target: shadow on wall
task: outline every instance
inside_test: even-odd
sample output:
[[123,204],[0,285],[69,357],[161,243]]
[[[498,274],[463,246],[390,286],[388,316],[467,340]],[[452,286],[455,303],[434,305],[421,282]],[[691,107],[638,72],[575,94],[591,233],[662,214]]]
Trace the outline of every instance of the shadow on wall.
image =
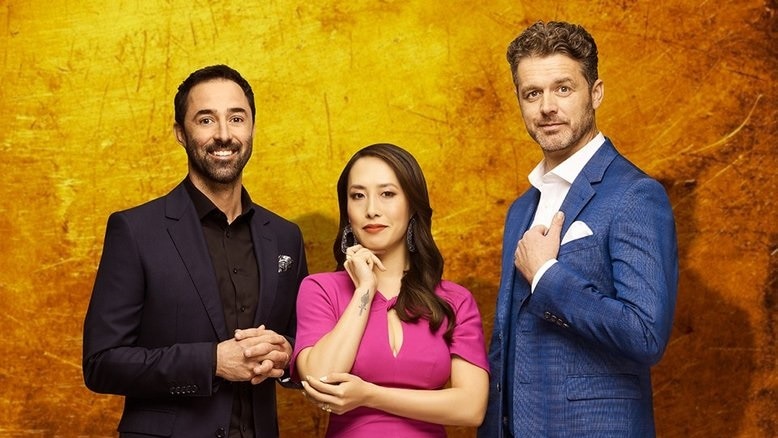
[[754,351],[755,344],[754,333],[746,311],[724,298],[716,289],[716,276],[709,272],[697,272],[690,252],[699,228],[695,220],[696,180],[661,180],[668,193],[673,207],[678,234],[680,273],[678,296],[673,331],[665,356],[653,370],[654,400],[658,437],[688,437],[692,436],[721,437],[736,437],[745,425],[745,407],[748,403],[749,392],[756,370]]
[[[772,235],[768,246],[770,250],[768,275],[762,303],[766,317],[766,322],[764,326],[766,343],[761,356],[760,367],[762,374],[775,376],[778,369],[778,343],[775,338],[778,334],[778,288],[778,235]],[[778,419],[775,418],[778,411],[778,384],[771,382],[765,382],[764,385],[772,385],[767,387],[762,387],[757,391],[756,395],[759,400],[760,409],[757,413],[757,424],[765,436],[778,436]]]
[[[327,414],[305,398],[301,391],[285,389],[278,387],[278,401],[277,399],[280,437],[307,437],[311,438],[324,437],[327,425]],[[309,273],[315,273],[335,270],[335,263],[332,253],[332,245],[338,226],[337,221],[320,213],[311,213],[292,219],[301,229],[305,243],[305,247]]]
[[[472,293],[476,300],[481,316],[484,331],[485,343],[484,347],[487,351],[491,338],[494,320],[494,312],[496,301],[496,296],[499,289],[499,283],[487,278],[472,275],[456,280]],[[446,427],[448,438],[470,438],[475,436],[476,432],[476,428],[466,427]],[[500,260],[500,255],[498,252],[495,259]]]
[[292,220],[299,225],[302,231],[305,242],[306,256],[308,260],[308,269],[310,273],[327,272],[335,270],[335,261],[332,252],[332,247],[338,228],[338,223],[336,219],[324,215],[320,213],[309,213]]

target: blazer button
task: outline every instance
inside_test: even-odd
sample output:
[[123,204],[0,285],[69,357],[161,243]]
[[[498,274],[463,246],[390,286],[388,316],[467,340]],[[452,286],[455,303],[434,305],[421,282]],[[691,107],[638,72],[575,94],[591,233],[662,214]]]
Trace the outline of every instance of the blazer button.
[[226,434],[225,433],[225,428],[221,427],[219,427],[216,431],[215,436],[218,438],[225,438]]

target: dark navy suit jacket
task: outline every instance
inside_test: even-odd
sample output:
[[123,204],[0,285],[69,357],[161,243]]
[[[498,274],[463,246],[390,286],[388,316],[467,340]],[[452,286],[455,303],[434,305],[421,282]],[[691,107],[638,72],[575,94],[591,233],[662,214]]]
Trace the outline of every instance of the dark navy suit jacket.
[[[83,369],[86,386],[95,392],[125,395],[125,406],[118,428],[123,437],[153,436],[191,437],[200,436],[225,436],[228,430],[233,399],[232,384],[215,376],[214,344],[232,337],[227,331],[216,279],[198,216],[184,185],[179,185],[166,196],[134,208],[112,214],[108,220],[103,251],[84,325]],[[299,283],[308,273],[301,232],[296,225],[255,204],[251,232],[260,275],[259,303],[253,326],[262,324],[293,341],[296,327],[295,306]],[[254,421],[258,437],[278,437],[274,379],[269,379],[253,388]],[[291,257],[291,265],[279,263],[279,256]]]
[[[563,237],[574,221],[584,222],[594,233],[562,245],[555,263],[540,279],[532,295],[530,285],[514,267],[513,256],[518,241],[531,223],[540,197],[539,191],[533,187],[515,201],[508,212],[504,234],[501,282],[489,355],[491,368],[490,397],[485,420],[478,433],[481,438],[499,438],[512,429],[516,437],[650,437],[655,436],[650,369],[662,356],[670,336],[678,283],[677,243],[671,206],[662,186],[629,162],[606,140],[575,180],[561,207],[565,215]],[[512,373],[513,388],[504,387],[508,373]],[[513,369],[506,369],[509,355],[515,354]],[[512,416],[506,410],[506,400],[512,401]],[[511,336],[515,350],[508,352]]]

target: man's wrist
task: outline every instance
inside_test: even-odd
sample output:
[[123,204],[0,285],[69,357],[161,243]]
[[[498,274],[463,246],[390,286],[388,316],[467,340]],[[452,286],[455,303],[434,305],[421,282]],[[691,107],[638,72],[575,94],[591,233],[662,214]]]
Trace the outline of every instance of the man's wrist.
[[541,278],[550,267],[557,263],[557,259],[550,259],[545,262],[538,270],[533,277],[532,282],[531,289],[531,293],[534,293],[537,285]]

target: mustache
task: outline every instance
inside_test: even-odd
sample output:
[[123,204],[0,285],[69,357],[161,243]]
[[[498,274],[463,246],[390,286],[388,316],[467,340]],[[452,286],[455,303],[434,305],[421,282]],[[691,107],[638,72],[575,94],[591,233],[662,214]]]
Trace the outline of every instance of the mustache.
[[230,141],[226,142],[211,142],[205,146],[205,152],[210,153],[221,150],[228,150],[235,151],[239,149],[241,145],[234,141]]
[[538,121],[538,125],[555,124],[562,124],[567,122],[557,117],[543,117]]

